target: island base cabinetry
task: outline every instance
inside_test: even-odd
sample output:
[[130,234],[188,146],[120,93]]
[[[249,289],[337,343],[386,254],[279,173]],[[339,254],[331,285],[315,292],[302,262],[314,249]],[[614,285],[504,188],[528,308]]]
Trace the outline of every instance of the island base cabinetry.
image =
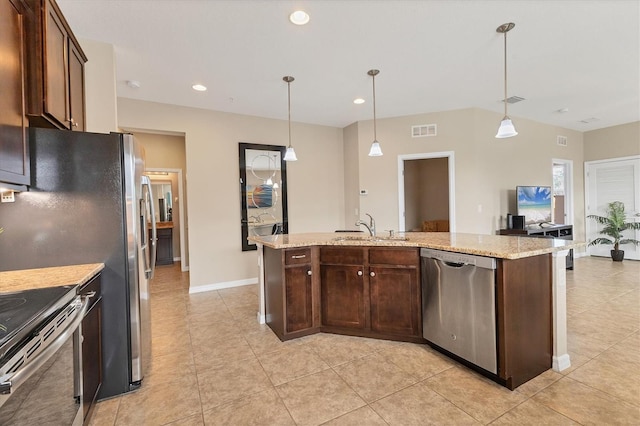
[[501,383],[509,389],[513,389],[551,368],[553,347],[552,336],[552,297],[551,254],[512,260],[503,259],[498,262],[497,279],[498,364],[498,375]]
[[312,252],[316,252],[318,248],[307,248],[279,250],[265,247],[264,252],[266,322],[278,337],[282,340],[287,340],[318,332],[320,323],[318,302],[319,298],[319,283],[313,272],[318,267],[314,265],[317,256],[312,256]]
[[368,291],[365,291],[364,260],[364,251],[359,248],[320,248],[322,326],[362,330],[367,329],[369,324],[367,320],[369,313],[365,301],[369,296]]
[[320,247],[321,291],[321,313],[322,331],[378,338],[418,342],[422,343],[421,300],[419,274],[419,256],[416,248],[360,247]]
[[282,341],[322,331],[343,334],[423,343],[422,333],[419,253],[417,248],[339,247],[309,247],[281,250],[264,247],[264,270],[266,322]]

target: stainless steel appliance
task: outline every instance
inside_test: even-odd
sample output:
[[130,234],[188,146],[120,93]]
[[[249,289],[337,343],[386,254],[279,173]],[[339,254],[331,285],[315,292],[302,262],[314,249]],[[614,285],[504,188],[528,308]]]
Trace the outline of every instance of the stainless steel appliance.
[[[144,175],[144,150],[130,134],[98,134],[45,129],[29,128],[32,182],[28,192],[17,193],[14,203],[3,204],[0,210],[0,223],[4,230],[0,243],[0,271],[101,262],[106,265],[102,273],[102,336],[103,380],[98,399],[114,396],[137,388],[144,376],[150,357],[149,284],[155,263],[155,225],[150,182]],[[153,225],[151,239],[148,234],[148,224]]]
[[495,292],[495,277],[496,261],[492,258],[462,254],[422,248],[421,252],[423,301],[423,335],[425,339],[441,348],[497,375],[496,307]]
[[83,425],[82,397],[82,352],[80,348],[81,325],[90,297],[76,296],[76,286],[65,286],[6,293],[0,295],[0,424],[17,426],[42,424]]

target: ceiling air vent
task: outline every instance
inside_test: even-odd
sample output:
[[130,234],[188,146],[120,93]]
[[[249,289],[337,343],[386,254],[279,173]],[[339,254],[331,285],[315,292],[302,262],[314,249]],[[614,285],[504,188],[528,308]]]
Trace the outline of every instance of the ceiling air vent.
[[[526,99],[518,96],[512,96],[508,98],[507,99],[507,103],[510,104],[514,104],[524,100]],[[502,100],[503,102],[505,101],[503,100]]]
[[427,124],[425,125],[416,125],[411,127],[412,137],[416,138],[417,137],[428,137],[437,135],[437,124]]
[[557,145],[560,146],[566,147],[567,145],[567,137],[565,136],[558,135],[557,138]]
[[599,120],[599,118],[595,117],[589,117],[591,118],[586,118],[579,121],[582,123],[588,124]]

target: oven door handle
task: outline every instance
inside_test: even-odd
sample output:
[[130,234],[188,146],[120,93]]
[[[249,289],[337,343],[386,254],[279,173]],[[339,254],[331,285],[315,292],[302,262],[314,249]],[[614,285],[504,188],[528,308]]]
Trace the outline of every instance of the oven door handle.
[[13,389],[17,389],[56,353],[73,334],[79,327],[86,313],[90,301],[90,297],[86,297],[78,296],[72,303],[79,307],[77,311],[74,319],[56,339],[44,349],[32,360],[27,364],[22,366],[14,373],[6,374],[0,378],[0,406],[2,406],[8,399]]

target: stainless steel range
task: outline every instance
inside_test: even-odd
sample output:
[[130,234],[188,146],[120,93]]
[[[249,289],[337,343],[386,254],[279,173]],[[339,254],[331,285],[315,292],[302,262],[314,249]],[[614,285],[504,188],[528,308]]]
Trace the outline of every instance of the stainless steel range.
[[81,391],[82,387],[80,342],[81,334],[80,326],[87,306],[88,297],[83,300],[76,294],[76,286],[61,286],[0,294],[0,425],[36,425],[40,424],[81,425],[83,420]]

